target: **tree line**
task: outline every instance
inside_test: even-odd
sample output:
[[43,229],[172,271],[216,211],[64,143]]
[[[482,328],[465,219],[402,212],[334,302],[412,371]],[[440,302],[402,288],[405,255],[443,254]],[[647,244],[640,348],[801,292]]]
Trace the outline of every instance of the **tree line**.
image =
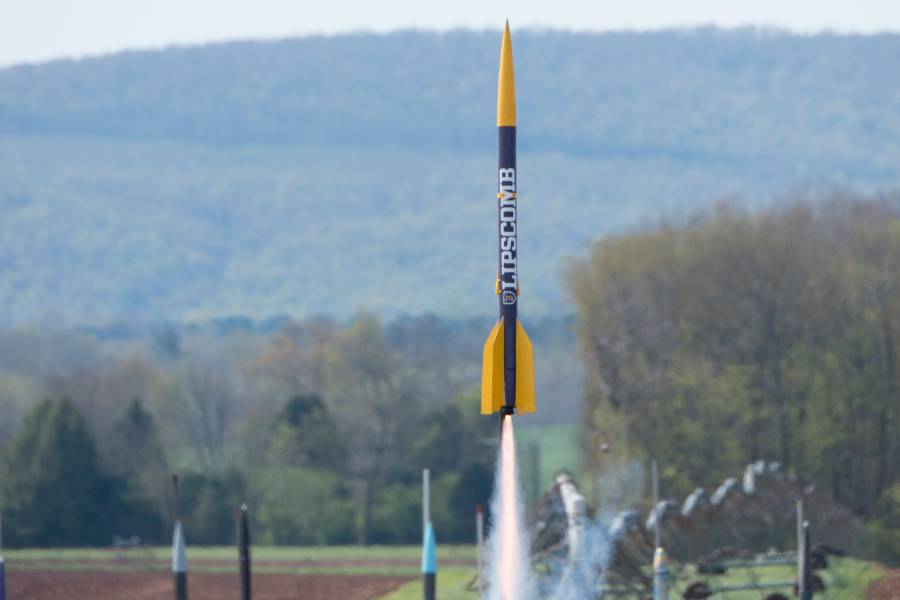
[[859,514],[874,520],[890,518],[895,551],[900,550],[900,459],[900,202],[897,197],[859,198],[837,193],[819,201],[799,198],[755,212],[723,206],[682,222],[668,221],[596,242],[587,256],[570,264],[568,283],[578,308],[580,341],[587,372],[585,415],[590,442],[589,461],[596,473],[615,460],[601,450],[660,460],[663,486],[671,495],[688,495],[696,485],[712,485],[741,471],[743,465],[758,459],[778,461],[789,474],[808,480]]
[[[194,543],[228,543],[233,539],[232,508],[248,501],[260,543],[299,544],[416,542],[419,538],[419,480],[423,466],[433,471],[433,516],[443,541],[471,540],[471,509],[489,498],[496,422],[477,415],[480,351],[488,320],[454,323],[427,316],[384,322],[365,312],[345,323],[323,318],[273,320],[260,331],[243,319],[162,328],[136,336],[137,328],[58,329],[53,326],[0,331],[0,502],[7,541],[14,545],[108,544],[114,535],[141,535],[146,541],[165,541],[175,509],[170,476],[178,473],[181,483],[180,509]],[[634,459],[658,458],[665,493],[683,497],[699,485],[715,485],[757,459],[780,461],[788,473],[810,482],[870,521],[873,548],[899,549],[900,360],[897,350],[900,322],[900,202],[896,196],[862,197],[837,193],[820,199],[799,198],[755,211],[725,206],[679,221],[667,221],[595,242],[586,256],[571,261],[565,278],[578,311],[575,323],[584,365],[583,439],[587,465],[597,478]],[[542,417],[565,414],[566,382],[579,378],[566,350],[570,321],[529,323],[539,359]]]
[[[345,325],[319,318],[302,323],[289,322],[269,336],[238,334],[204,341],[196,336],[182,339],[171,331],[155,339],[152,348],[130,341],[102,350],[78,335],[10,333],[1,341],[18,340],[18,351],[1,343],[0,402],[4,427],[0,429],[0,508],[4,515],[5,542],[14,546],[107,545],[117,536],[137,535],[150,544],[166,541],[177,509],[194,544],[225,544],[233,539],[232,509],[245,501],[251,506],[257,540],[269,544],[408,543],[421,539],[421,468],[432,469],[434,521],[445,542],[470,540],[475,504],[487,504],[493,480],[493,455],[482,442],[493,438],[495,422],[479,418],[467,362],[448,355],[453,345],[422,344],[423,334],[441,336],[429,318],[397,322],[386,328],[375,316],[363,314]],[[180,476],[177,508],[171,482],[172,474]],[[25,376],[34,368],[43,372],[40,377]]]

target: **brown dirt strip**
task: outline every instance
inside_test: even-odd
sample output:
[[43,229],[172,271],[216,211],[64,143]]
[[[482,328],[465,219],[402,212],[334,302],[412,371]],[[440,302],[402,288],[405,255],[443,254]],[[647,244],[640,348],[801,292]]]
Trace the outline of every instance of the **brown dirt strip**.
[[895,569],[890,571],[886,575],[868,585],[866,596],[868,600],[900,600],[900,569]]
[[[54,566],[58,565],[63,568],[77,564],[80,569],[95,567],[102,570],[115,570],[129,567],[136,568],[144,567],[156,569],[167,569],[172,562],[168,559],[158,559],[133,557],[67,560],[41,558],[24,558],[7,561],[7,568],[12,569],[19,567],[32,570],[37,569],[53,570]],[[334,559],[318,560],[314,559],[296,560],[282,559],[252,560],[253,567],[287,570],[317,568],[388,568],[397,567],[420,568],[420,559],[367,559]],[[237,569],[237,556],[233,559],[191,559],[188,551],[188,560],[189,568],[193,566],[224,567],[233,566]],[[449,559],[440,561],[440,565],[468,567],[477,567],[477,561],[462,559]]]
[[[391,558],[365,559],[340,558],[323,560],[309,559],[299,560],[281,559],[253,560],[253,566],[289,569],[306,569],[320,567],[326,569],[349,567],[364,567],[368,568],[389,567],[401,567],[420,568],[420,559]],[[50,558],[20,558],[13,561],[7,560],[7,568],[15,569],[17,565],[31,569],[33,565],[52,570],[55,564],[64,567],[68,564],[95,565],[99,568],[105,567],[116,568],[132,565],[166,568],[173,563],[168,559],[139,558],[135,557],[92,559],[88,558],[78,560]],[[188,549],[188,566],[227,567],[232,565],[237,569],[237,555],[234,559],[218,558],[204,558],[192,559]],[[478,564],[475,560],[457,559],[442,560],[440,564],[457,567],[474,567]]]
[[[7,597],[34,600],[64,600],[81,599],[104,600],[171,600],[173,591],[171,577],[164,573],[82,572],[58,572],[14,571],[7,574]],[[253,582],[254,598],[258,600],[373,600],[394,590],[411,579],[406,577],[375,576],[279,575],[254,575]],[[238,580],[235,575],[204,573],[189,575],[189,595],[192,600],[220,600],[239,596]]]

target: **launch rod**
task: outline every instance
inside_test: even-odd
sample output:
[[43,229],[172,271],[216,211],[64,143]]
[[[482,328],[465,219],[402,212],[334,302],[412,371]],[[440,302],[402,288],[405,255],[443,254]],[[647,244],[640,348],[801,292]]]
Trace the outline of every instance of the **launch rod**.
[[430,523],[430,469],[424,468],[422,475],[422,498],[423,540],[429,521]]
[[433,526],[430,520],[430,470],[425,468],[422,475],[423,479],[422,498],[423,532],[422,568],[424,600],[435,600],[436,594],[436,541]]
[[172,569],[174,588],[174,596],[175,600],[188,600],[187,567],[185,541],[181,522],[177,521],[175,526],[173,545]]
[[659,545],[654,552],[653,569],[653,600],[669,600],[669,579],[668,560],[664,549]]
[[656,459],[653,459],[651,466],[651,476],[652,496],[653,508],[655,516],[654,523],[654,547],[659,548],[661,543],[660,528],[660,516],[657,511],[659,500],[659,494],[658,471]]
[[250,545],[250,539],[247,510],[247,504],[242,504],[239,511],[238,546],[240,575],[241,595],[241,600],[251,600],[251,568]]
[[0,600],[6,600],[5,585],[5,563],[2,552],[2,513],[0,513]]
[[177,474],[173,474],[172,477],[173,501],[173,514],[175,523],[181,520],[180,508],[179,495],[179,479]]
[[804,596],[801,596],[801,600],[812,600],[813,596],[812,575],[811,552],[809,522],[805,520],[803,527],[804,539],[804,569],[803,576],[805,581],[804,588]]
[[483,584],[482,584],[484,573],[483,555],[484,539],[484,512],[482,504],[476,504],[476,536],[477,558],[478,571],[477,572],[478,592],[480,598],[483,592]]
[[802,569],[799,574],[798,591],[800,600],[813,600],[812,577],[811,552],[810,546],[809,521],[803,521],[801,529],[802,533],[801,536],[803,550],[802,555]]
[[804,509],[802,500],[796,501],[796,514],[797,526],[796,533],[797,555],[797,594],[799,598],[803,598],[805,593],[805,580],[804,576],[805,568],[804,527]]
[[437,566],[436,555],[436,541],[433,527],[430,521],[426,527],[423,543],[422,563],[423,589],[423,596],[424,600],[435,600],[436,596],[436,570]]
[[174,507],[175,525],[173,535],[172,568],[175,600],[188,600],[187,567],[185,541],[182,525],[180,519],[179,500],[178,475],[173,475],[172,479],[174,498]]

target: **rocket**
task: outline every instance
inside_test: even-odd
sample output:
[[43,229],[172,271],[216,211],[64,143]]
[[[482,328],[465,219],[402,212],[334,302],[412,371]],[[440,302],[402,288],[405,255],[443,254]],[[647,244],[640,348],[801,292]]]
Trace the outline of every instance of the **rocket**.
[[484,344],[482,381],[481,414],[500,412],[504,416],[517,412],[528,413],[535,412],[533,355],[532,344],[518,318],[519,281],[518,276],[516,129],[516,106],[513,61],[509,27],[507,22],[502,39],[499,72],[497,117],[498,137],[498,271],[495,288],[499,303],[499,318]]

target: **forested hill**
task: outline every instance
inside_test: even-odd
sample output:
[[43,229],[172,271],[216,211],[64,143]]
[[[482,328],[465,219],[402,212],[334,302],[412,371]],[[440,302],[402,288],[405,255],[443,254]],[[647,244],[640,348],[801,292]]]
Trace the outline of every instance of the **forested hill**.
[[[465,316],[492,312],[495,251],[494,177],[496,84],[499,33],[403,33],[346,35],[136,52],[0,69],[0,323],[30,321],[52,312],[87,321],[118,317],[208,318],[232,314],[348,314],[363,306],[391,314],[428,311]],[[687,213],[725,196],[760,203],[799,185],[869,190],[897,187],[900,179],[900,72],[891,68],[900,52],[900,36],[795,36],[776,32],[702,30],[645,33],[582,34],[514,31],[519,117],[523,311],[546,315],[560,305],[560,263],[592,237],[660,216]]]

